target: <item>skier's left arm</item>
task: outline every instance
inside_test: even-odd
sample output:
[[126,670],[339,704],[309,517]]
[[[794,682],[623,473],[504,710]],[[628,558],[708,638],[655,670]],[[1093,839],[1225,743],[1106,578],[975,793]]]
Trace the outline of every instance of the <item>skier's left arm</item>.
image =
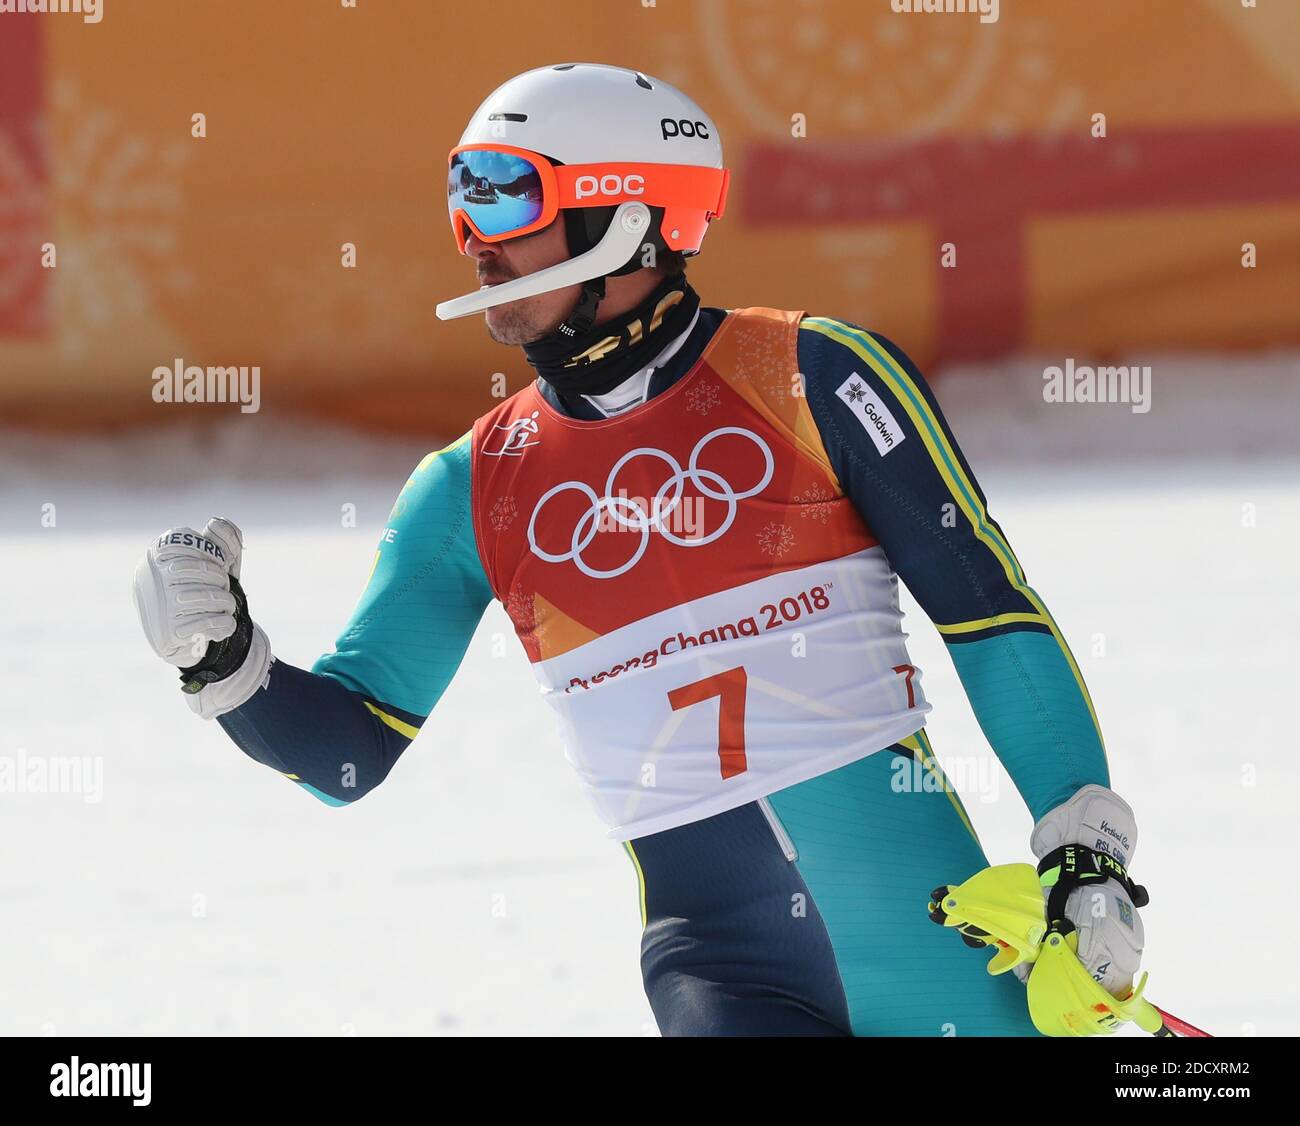
[[[810,409],[839,482],[883,548],[891,564],[941,634],[981,728],[1027,804],[1036,822],[1030,845],[1039,859],[1055,858],[1063,845],[1080,845],[1111,856],[1127,869],[1137,840],[1131,807],[1111,791],[1106,755],[1093,704],[1076,661],[1042,598],[1033,590],[923,377],[905,354],[884,337],[830,318],[807,318],[801,323],[799,357]],[[1132,956],[1115,953],[1119,979],[1136,967],[1142,941],[1139,922]],[[1095,935],[1097,941],[1113,946],[1123,943],[1121,935]],[[1070,902],[1070,915],[1082,910],[1079,890]],[[1081,935],[1080,952],[1086,963],[1085,936]]]

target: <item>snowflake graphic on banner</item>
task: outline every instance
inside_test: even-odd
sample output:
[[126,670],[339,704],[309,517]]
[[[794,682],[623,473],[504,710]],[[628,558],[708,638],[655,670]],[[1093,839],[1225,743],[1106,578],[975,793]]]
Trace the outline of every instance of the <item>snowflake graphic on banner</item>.
[[508,495],[499,498],[494,502],[489,511],[489,518],[492,528],[497,531],[504,531],[512,524],[518,514],[517,504],[514,497]]
[[715,407],[720,404],[720,391],[717,385],[711,382],[701,382],[687,392],[686,399],[688,409],[706,415]]
[[[0,328],[14,330],[22,334],[37,333],[44,327],[45,304],[28,296],[36,291],[40,266],[38,249],[50,233],[43,216],[42,201],[43,192],[38,171],[24,155],[16,129],[11,133],[0,127]],[[33,145],[39,145],[39,127],[32,124]]]
[[864,387],[859,383],[855,382],[850,384],[846,391],[847,398],[853,402],[859,402],[865,399],[866,395]]
[[62,81],[55,86],[53,102],[54,201],[63,233],[58,240],[60,263],[68,262],[75,268],[61,271],[56,296],[59,343],[66,355],[79,356],[92,351],[96,337],[120,331],[123,321],[148,317],[167,296],[189,293],[194,283],[179,250],[184,215],[183,166],[190,154],[183,140],[162,144],[132,131],[124,120],[70,82]]
[[786,524],[774,522],[769,522],[757,535],[761,550],[766,554],[778,558],[792,549],[794,542],[794,533]]
[[835,494],[819,483],[813,482],[806,490],[793,498],[801,505],[800,514],[801,518],[813,518],[825,525],[828,521],[831,511],[831,503],[835,498]]
[[978,19],[902,19],[882,2],[869,13],[861,0],[799,0],[797,18],[791,19],[792,0],[699,0],[691,6],[696,24],[661,32],[648,47],[655,52],[655,74],[688,90],[706,80],[717,84],[753,129],[766,134],[796,106],[828,136],[868,136],[899,131],[911,136],[934,136],[957,127],[979,112],[1001,130],[1059,122],[1082,95],[1079,84],[1060,80],[1070,44],[1053,38],[1050,20],[1028,14],[1000,24],[996,35]]

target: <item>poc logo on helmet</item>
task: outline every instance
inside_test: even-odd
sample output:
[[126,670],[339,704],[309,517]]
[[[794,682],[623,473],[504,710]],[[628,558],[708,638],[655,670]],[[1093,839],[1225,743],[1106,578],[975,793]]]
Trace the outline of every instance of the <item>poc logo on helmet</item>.
[[574,185],[576,198],[581,199],[596,195],[639,195],[645,193],[644,177],[634,174],[622,177],[610,173],[598,178],[591,175],[582,175],[577,178]]
[[707,123],[700,121],[692,121],[688,119],[677,119],[665,118],[660,121],[663,140],[667,140],[676,137],[683,137],[705,139],[709,139],[710,135]]

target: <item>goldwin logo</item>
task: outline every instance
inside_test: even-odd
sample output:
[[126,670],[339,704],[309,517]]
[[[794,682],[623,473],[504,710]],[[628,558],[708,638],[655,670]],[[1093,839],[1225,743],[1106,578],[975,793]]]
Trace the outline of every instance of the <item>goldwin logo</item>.
[[907,436],[879,396],[856,371],[837,388],[836,394],[850,409],[871,438],[879,453],[883,456],[892,451]]
[[151,1063],[82,1063],[75,1054],[68,1063],[56,1063],[51,1068],[50,1094],[54,1097],[93,1097],[130,1098],[134,1106],[149,1106],[151,1101]]

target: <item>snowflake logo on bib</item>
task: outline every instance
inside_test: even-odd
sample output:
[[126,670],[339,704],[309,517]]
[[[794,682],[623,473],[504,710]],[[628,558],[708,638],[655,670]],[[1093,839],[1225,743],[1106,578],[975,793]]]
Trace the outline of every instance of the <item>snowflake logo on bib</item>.
[[778,558],[790,550],[794,543],[794,535],[792,529],[782,523],[770,522],[758,534],[760,548],[764,553]]
[[720,397],[719,388],[711,382],[702,382],[688,391],[686,397],[688,409],[706,415],[720,403]]
[[497,499],[489,510],[489,519],[494,530],[501,531],[508,529],[518,515],[517,503],[514,497],[507,495]]
[[794,500],[800,504],[800,519],[811,517],[823,524],[827,524],[831,511],[831,503],[835,498],[834,494],[828,489],[814,481],[804,492],[795,496]]
[[761,389],[779,404],[784,404],[791,393],[791,378],[793,374],[785,369],[782,350],[771,326],[745,328],[737,333],[737,355],[739,368],[750,382]]

